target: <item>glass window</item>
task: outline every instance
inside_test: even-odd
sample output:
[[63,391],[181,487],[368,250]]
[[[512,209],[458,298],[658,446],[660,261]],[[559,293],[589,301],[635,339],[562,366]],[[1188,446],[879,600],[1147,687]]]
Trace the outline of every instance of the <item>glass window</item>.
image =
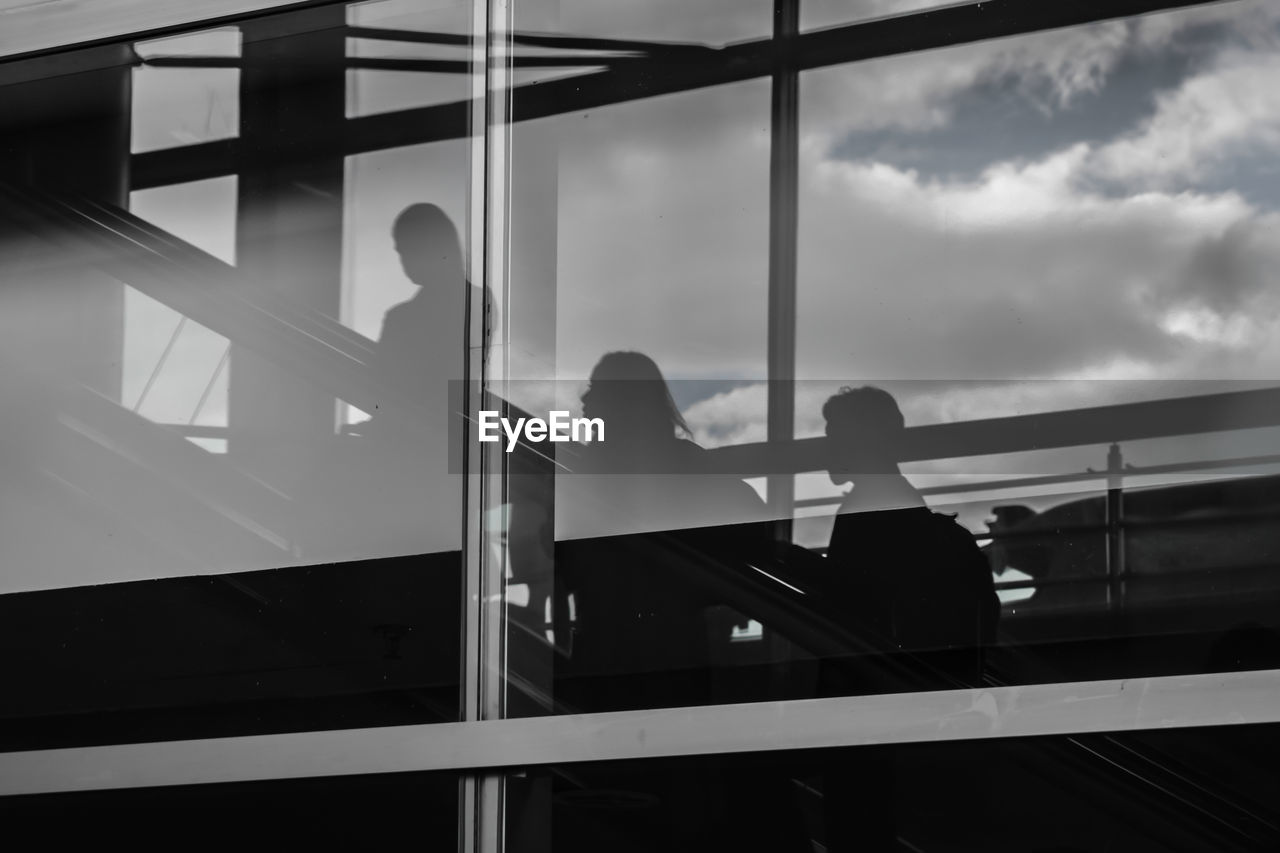
[[[135,288],[126,287],[122,374],[122,403],[149,420],[183,429],[187,439],[211,452],[226,452],[228,369],[231,341]],[[129,210],[134,215],[163,227],[167,232],[234,266],[235,256],[237,180],[233,175],[196,182],[141,190],[130,193]]]
[[[217,20],[217,28],[0,64],[0,635],[6,659],[0,751],[34,772],[0,808],[10,823],[75,840],[174,838],[200,825],[213,845],[255,836],[291,843],[417,839],[448,849],[574,850],[1274,850],[1280,837],[1268,692],[1280,670],[1280,381],[1277,377],[1275,86],[1280,13],[1262,0],[1212,3],[1109,20],[1101,6],[1002,2],[939,7],[931,0],[650,0],[619,5],[586,0],[364,0]],[[290,780],[287,747],[319,736],[335,759],[387,772],[387,753],[355,730],[448,740],[450,748],[406,759],[448,771]],[[1166,728],[1097,735],[1085,694],[1162,709],[1124,722]],[[926,742],[883,745],[910,710],[936,703]],[[172,770],[184,786],[35,796],[36,785],[162,784]],[[190,739],[227,753],[220,768],[182,758]],[[148,773],[110,777],[116,757]]]
[[368,116],[433,105],[462,105],[470,95],[468,76],[472,59],[470,34],[471,4],[421,0],[376,0],[349,6],[347,51],[349,72],[347,116]]
[[[1277,431],[1272,418],[1243,413],[1272,399],[1275,372],[1269,330],[1276,291],[1267,273],[1274,203],[1259,146],[1273,122],[1269,105],[1218,95],[1263,87],[1277,18],[1257,3],[1173,12],[806,71],[801,78],[799,303],[797,434],[833,435],[821,405],[843,385],[881,387],[920,436],[970,435],[964,455],[922,447],[901,462],[909,497],[958,516],[990,559],[1003,604],[999,642],[987,670],[1011,681],[1190,671],[1220,665],[1214,649],[1250,632],[1276,629],[1262,604],[1276,593],[1262,578],[1278,553],[1267,519],[1274,513]],[[876,478],[807,476],[797,481],[807,545],[835,547],[841,526],[874,532],[881,523],[852,521]],[[1068,427],[1092,408],[1103,425],[1096,431]],[[1005,435],[1009,452],[996,454],[978,430]],[[825,532],[814,517],[839,508],[834,532]],[[1087,658],[1065,650],[1074,641],[1096,650]],[[851,572],[854,555],[827,552]]]
[[[468,286],[464,250],[468,159],[465,123],[424,127],[399,112],[384,113],[374,134],[346,111],[354,92],[347,49],[349,8],[337,6],[248,20],[233,27],[137,45],[140,66],[116,65],[76,74],[47,73],[5,87],[3,222],[3,451],[0,644],[20,655],[0,706],[0,741],[9,749],[455,720],[459,715],[462,507],[460,430],[449,430],[463,380]],[[418,80],[450,100],[467,96],[469,65]]]
[[224,28],[138,43],[133,47],[141,63],[132,73],[132,117],[131,150],[138,153],[236,137],[239,133],[240,33],[237,28]]
[[[692,54],[645,77],[622,63],[570,81],[511,87],[507,399],[529,417],[556,407],[604,422],[605,441],[526,446],[511,462],[509,583],[520,591],[509,612],[533,664],[512,656],[512,713],[554,713],[1202,671],[1223,664],[1216,651],[1255,631],[1273,637],[1275,588],[1265,578],[1280,551],[1270,521],[1278,504],[1275,403],[1270,170],[1264,153],[1274,117],[1265,89],[1277,16],[1256,3],[1199,8],[1038,32],[1034,13],[1001,24],[1030,34],[859,61],[856,36],[795,57],[800,69],[750,56]],[[925,45],[940,37],[927,15],[867,25]],[[794,268],[787,237],[791,197],[798,203]],[[576,19],[566,13],[553,24],[576,35]],[[798,74],[798,108],[785,93]],[[558,378],[554,391],[526,380]]]
[[[621,448],[648,438],[624,424],[630,385],[646,386],[636,423],[664,418],[669,439],[661,449],[683,459],[700,457],[692,416],[679,441],[672,430],[678,404],[687,410],[725,390],[765,376],[768,272],[769,86],[767,78],[705,88],[681,86],[681,74],[703,62],[726,67],[706,46],[772,32],[768,4],[750,4],[725,15],[714,9],[636,7],[606,14],[592,4],[560,5],[556,14],[534,4],[516,9],[511,109],[521,118],[511,128],[510,236],[504,318],[506,357],[500,363],[505,383],[494,388],[524,414],[543,417],[556,408],[608,422],[605,446]],[[584,453],[575,463],[569,445],[560,445],[554,477],[540,452],[515,453],[510,462],[509,590],[520,649],[512,652],[512,713],[545,713],[550,707],[604,710],[598,702],[571,702],[560,681],[571,643],[578,663],[588,651],[608,671],[627,655],[611,640],[590,640],[577,619],[592,618],[609,634],[631,630],[625,620],[614,621],[581,585],[591,564],[607,557],[584,552],[575,542],[668,529],[673,513],[692,525],[756,521],[762,510],[756,492],[735,478],[719,478],[700,501],[696,485],[671,468],[628,469],[629,461]],[[526,63],[557,47],[591,69],[566,70],[562,78],[527,83]],[[667,94],[652,98],[629,82],[657,71]],[[625,353],[617,375],[595,375],[618,352]],[[600,574],[599,581],[618,590],[617,604],[629,607],[614,575]],[[663,642],[683,644],[685,624]],[[669,397],[663,382],[644,382],[659,373],[671,381]],[[596,68],[602,52],[622,53]],[[689,499],[678,503],[669,496],[682,491]],[[716,506],[718,495],[737,505]]]

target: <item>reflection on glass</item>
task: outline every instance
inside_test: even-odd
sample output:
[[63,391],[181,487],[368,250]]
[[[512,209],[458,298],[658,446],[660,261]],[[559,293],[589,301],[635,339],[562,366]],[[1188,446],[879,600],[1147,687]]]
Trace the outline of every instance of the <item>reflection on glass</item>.
[[348,6],[347,66],[349,70],[347,117],[367,116],[438,104],[460,104],[468,99],[473,47],[469,36],[472,10],[468,3],[415,0],[375,0]]
[[887,652],[908,651],[923,657],[939,652],[947,655],[946,667],[963,683],[978,683],[982,676],[981,651],[995,640],[999,611],[990,566],[966,529],[929,509],[922,495],[899,470],[906,425],[896,400],[882,388],[845,388],[828,399],[823,407],[829,456],[829,477],[834,484],[851,484],[851,489],[840,503],[825,556],[833,587],[826,592],[843,600],[843,617],[864,628],[868,638]]
[[[768,227],[768,81],[756,79],[732,85],[575,110],[573,88],[518,81],[512,95],[514,111],[550,109],[552,116],[518,123],[512,129],[510,289],[504,322],[510,402],[542,417],[553,403],[578,413],[600,412],[611,430],[602,445],[571,460],[558,450],[554,470],[532,451],[512,461],[510,583],[528,590],[529,604],[510,609],[516,638],[510,660],[518,689],[508,702],[512,714],[712,701],[697,663],[705,659],[708,629],[702,610],[718,603],[714,592],[681,588],[695,573],[667,557],[670,528],[693,528],[680,544],[742,553],[735,535],[717,530],[719,525],[743,526],[742,536],[760,541],[761,500],[741,479],[702,473],[703,447],[717,443],[679,412],[764,374]],[[535,5],[517,9],[515,29],[555,33],[547,44],[518,42],[518,56],[545,56],[556,47],[584,58],[612,48],[634,54],[599,75],[629,74],[627,63],[655,62],[645,45],[601,44],[598,38],[701,42],[765,35],[771,26],[767,5],[702,17],[702,10],[633,7],[608,13],[578,3],[548,17]],[[541,395],[525,379],[561,379],[555,393]],[[685,65],[673,60],[662,66],[676,74]],[[724,611],[726,638],[735,616]]]
[[[1270,130],[1272,109],[1261,102],[1244,109],[1212,94],[1228,79],[1237,92],[1256,87],[1272,61],[1277,20],[1273,11],[1257,3],[1170,13],[808,72],[802,79],[800,191],[802,205],[799,372],[814,379],[845,374],[913,379],[902,402],[916,423],[960,421],[1218,393],[1274,385],[1273,307],[1277,292],[1267,273],[1274,199],[1256,141]],[[1197,651],[1133,661],[1131,665],[1200,667],[1212,639],[1261,617],[1253,598],[1276,593],[1261,577],[1278,551],[1267,520],[1275,511],[1276,430],[1264,418],[1251,430],[1232,429],[1231,403],[1223,403],[1221,432],[1202,431],[1185,417],[1123,442],[1118,435],[1143,416],[1116,411],[1116,443],[1047,449],[1035,455],[918,460],[909,467],[914,480],[930,483],[930,501],[954,512],[983,540],[1005,602],[1007,645],[1073,636],[1202,634]],[[798,494],[811,516],[831,493],[815,480],[804,480]],[[799,432],[814,434],[811,418],[797,405]],[[1126,612],[1124,626],[1097,614]],[[1062,494],[1073,486],[1102,492]]]
[[132,151],[139,152],[188,145],[238,136],[240,71],[237,66],[240,55],[240,35],[238,29],[228,28],[138,43],[134,48],[142,63],[133,73]]
[[[461,491],[450,389],[463,379],[468,293],[461,238],[467,179],[463,125],[446,127],[448,142],[383,149],[418,126],[393,113],[376,139],[349,129],[345,7],[328,7],[247,20],[235,28],[139,45],[143,68],[115,67],[6,85],[5,184],[0,185],[0,266],[3,270],[1,512],[0,644],[16,657],[0,708],[0,747],[7,749],[450,720],[458,717]],[[208,121],[188,134],[196,106]],[[197,144],[233,136],[234,147]],[[187,77],[212,94],[193,97]],[[467,90],[465,69],[449,85]]]
[[[187,438],[206,450],[226,452],[227,384],[230,341],[137,289],[126,286],[122,403],[149,420],[186,429]],[[230,264],[234,264],[237,184],[235,175],[202,181],[137,191],[130,194],[129,211]]]
[[[1278,466],[1275,196],[1266,150],[1278,114],[1267,87],[1280,19],[1265,3],[1185,10],[839,65],[801,71],[798,115],[766,96],[767,76],[743,80],[708,57],[667,67],[649,89],[515,86],[512,167],[508,379],[592,377],[566,409],[607,411],[613,446],[522,447],[510,504],[510,580],[530,597],[509,612],[528,659],[512,656],[511,714],[534,714],[1193,672],[1219,667],[1242,637],[1276,635]],[[792,130],[799,137],[794,189],[799,201],[794,376],[769,348],[788,348],[783,242],[787,169],[768,158]],[[795,510],[764,521],[754,492],[768,477],[797,477]],[[596,387],[621,355],[647,365],[616,407]],[[765,443],[768,414],[793,402],[795,442]],[[557,32],[624,37],[643,30],[623,15],[612,34],[564,14]],[[552,398],[512,387],[514,404],[540,414]],[[1274,666],[1271,642],[1236,666]],[[869,5],[845,17],[901,12],[913,4]],[[626,432],[647,422],[649,439]]]

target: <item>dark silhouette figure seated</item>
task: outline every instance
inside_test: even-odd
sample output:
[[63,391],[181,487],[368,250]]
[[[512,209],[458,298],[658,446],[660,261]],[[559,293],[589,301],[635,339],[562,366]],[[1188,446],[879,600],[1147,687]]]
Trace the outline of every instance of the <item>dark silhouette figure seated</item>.
[[[910,653],[927,666],[920,671],[967,684],[975,684],[981,675],[982,649],[993,641],[1000,608],[988,562],[967,531],[949,517],[932,512],[898,468],[905,421],[893,397],[880,388],[845,388],[828,400],[823,408],[830,455],[829,472],[833,483],[854,485],[838,509],[827,557],[850,620],[873,646],[887,653]],[[943,682],[918,686],[940,688],[961,685]]]

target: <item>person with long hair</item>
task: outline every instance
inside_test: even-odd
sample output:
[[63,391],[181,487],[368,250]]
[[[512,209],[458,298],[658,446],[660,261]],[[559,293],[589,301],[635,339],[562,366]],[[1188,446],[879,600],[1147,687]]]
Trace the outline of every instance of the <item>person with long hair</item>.
[[[752,575],[750,564],[772,548],[763,502],[740,477],[710,472],[708,452],[695,442],[658,365],[644,353],[621,351],[605,354],[594,368],[582,399],[584,415],[605,422],[605,441],[582,447],[571,462],[579,467],[558,476],[556,579],[575,599],[576,635],[569,658],[558,662],[555,695],[579,711],[601,711],[694,705],[736,698],[715,678],[714,634],[721,630],[720,643],[728,642],[728,623],[710,616],[736,604],[734,575]],[[766,849],[786,853],[809,849],[790,780],[771,772],[749,776],[712,768],[653,774],[646,782],[657,797],[671,804],[674,832],[692,847],[711,849]],[[718,803],[699,798],[707,789],[722,792]],[[740,673],[732,690],[745,689]]]
[[578,646],[573,670],[590,669],[611,674],[572,691],[594,711],[706,702],[707,632],[705,609],[713,603],[706,590],[706,562],[730,565],[764,543],[756,540],[764,507],[754,491],[739,478],[707,473],[706,451],[691,440],[687,424],[676,406],[660,369],[652,359],[639,352],[612,352],[599,359],[582,399],[584,415],[604,421],[604,441],[580,447],[557,477],[556,526],[556,578],[576,593]]
[[592,370],[589,385],[581,397],[584,416],[604,422],[605,440],[583,447],[569,463],[570,472],[561,476],[563,503],[569,511],[559,526],[560,538],[660,531],[687,531],[759,521],[764,507],[754,491],[738,477],[709,473],[707,451],[692,440],[692,432],[676,405],[660,368],[649,356],[632,350],[606,353]]

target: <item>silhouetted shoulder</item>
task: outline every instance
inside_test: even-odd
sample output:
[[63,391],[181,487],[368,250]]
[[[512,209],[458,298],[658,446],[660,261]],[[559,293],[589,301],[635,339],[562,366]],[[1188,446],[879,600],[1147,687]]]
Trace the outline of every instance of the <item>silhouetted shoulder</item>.
[[861,619],[894,647],[903,649],[974,648],[993,642],[999,607],[988,562],[969,532],[952,518],[922,506],[856,513],[843,513],[836,518],[828,558],[834,571],[844,574],[843,583]]
[[379,337],[379,344],[384,345],[388,344],[388,334],[423,332],[422,325],[426,317],[431,313],[428,301],[419,294],[413,298],[397,304],[388,309],[383,318],[382,331]]

